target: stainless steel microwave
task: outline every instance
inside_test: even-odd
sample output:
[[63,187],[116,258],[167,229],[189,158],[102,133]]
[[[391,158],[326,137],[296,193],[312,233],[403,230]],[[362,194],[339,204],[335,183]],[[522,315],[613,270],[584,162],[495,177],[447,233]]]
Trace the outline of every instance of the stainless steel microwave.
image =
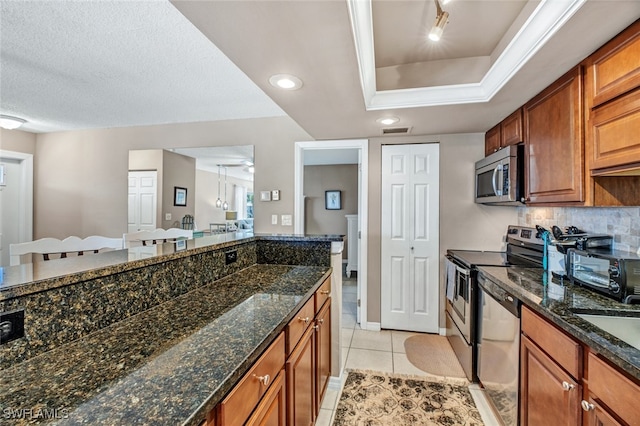
[[522,205],[522,199],[524,195],[524,146],[520,144],[506,147],[486,157],[475,164],[475,203],[499,205]]

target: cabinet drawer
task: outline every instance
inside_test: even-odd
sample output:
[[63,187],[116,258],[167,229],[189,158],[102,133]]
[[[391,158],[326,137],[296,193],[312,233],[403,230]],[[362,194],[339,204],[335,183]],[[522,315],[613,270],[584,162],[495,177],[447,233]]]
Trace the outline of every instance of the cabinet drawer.
[[614,412],[618,416],[623,420],[629,424],[633,424],[640,419],[640,407],[638,404],[638,396],[640,393],[640,386],[624,376],[604,361],[592,353],[588,354],[588,368],[587,372],[589,393],[593,395],[596,400],[601,402]]
[[579,343],[574,340],[566,334],[524,306],[522,307],[522,319],[521,326],[522,332],[526,335],[555,361],[559,365],[575,379],[580,381],[582,369],[581,366],[582,352],[582,348]]
[[320,288],[316,291],[315,296],[315,313],[318,313],[324,304],[331,294],[331,282],[330,278],[327,278]]
[[284,367],[285,359],[285,342],[284,335],[282,332],[274,343],[268,348],[239,383],[223,401],[219,405],[219,424],[224,425],[230,425],[243,424],[252,412],[282,368]]
[[640,133],[640,88],[605,105],[592,110],[589,122],[591,139],[593,146],[593,158],[591,169],[599,169],[640,162],[640,141],[637,137]]
[[287,326],[286,331],[286,352],[288,357],[292,353],[308,326],[312,323],[315,316],[315,304],[314,297],[311,297],[290,322]]

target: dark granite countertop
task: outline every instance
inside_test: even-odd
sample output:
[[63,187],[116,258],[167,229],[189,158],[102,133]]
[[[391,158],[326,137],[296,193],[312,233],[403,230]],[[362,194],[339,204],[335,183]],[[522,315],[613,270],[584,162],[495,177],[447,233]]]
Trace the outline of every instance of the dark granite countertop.
[[176,243],[167,243],[106,252],[102,253],[61,259],[56,259],[0,268],[0,301],[5,300],[71,284],[123,272],[209,251],[258,240],[275,241],[343,241],[343,235],[299,235],[277,234],[256,234],[245,232],[218,234],[193,239],[185,240],[186,247],[181,249],[176,247]]
[[330,267],[266,265],[258,264],[209,284],[75,341],[4,370],[0,384],[0,424],[16,424],[46,421],[43,409],[56,415],[59,424],[174,424],[197,425],[243,375],[330,273]]
[[503,267],[479,267],[479,273],[493,283],[510,292],[521,300],[524,304],[548,319],[635,378],[640,380],[640,350],[630,345],[578,316],[577,314],[599,314],[621,316],[640,316],[640,305],[623,304],[592,291],[570,283],[568,280],[560,281],[554,278],[549,284],[546,273],[540,268]]

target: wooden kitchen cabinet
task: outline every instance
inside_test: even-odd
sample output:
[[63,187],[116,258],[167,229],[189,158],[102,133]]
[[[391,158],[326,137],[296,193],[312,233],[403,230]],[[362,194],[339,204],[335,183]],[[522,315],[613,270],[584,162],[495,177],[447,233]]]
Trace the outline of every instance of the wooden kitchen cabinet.
[[503,148],[523,142],[523,116],[522,107],[508,116],[500,123],[485,133],[485,156],[486,156]]
[[582,387],[551,358],[542,351],[538,346],[525,336],[522,336],[521,345],[521,394],[520,398],[521,416],[520,424],[524,426],[531,425],[569,425],[576,426],[581,422],[581,407]]
[[286,426],[286,404],[285,381],[285,371],[281,370],[271,386],[246,424],[248,426]]
[[585,83],[585,111],[587,119],[586,143],[591,154],[589,167],[592,176],[625,175],[630,170],[640,169],[640,98],[640,35],[640,20],[637,21],[591,55],[585,61],[586,74]]
[[287,389],[287,424],[292,425],[308,426],[314,424],[316,417],[316,412],[315,408],[316,402],[316,372],[315,349],[315,327],[308,327],[303,336],[286,363]]
[[582,403],[582,407],[587,413],[587,425],[602,425],[635,424],[640,420],[640,407],[637,402],[640,394],[640,384],[636,381],[627,377],[594,353],[588,353],[587,384],[588,391],[585,399]]
[[217,407],[216,424],[221,425],[229,425],[244,424],[270,387],[273,380],[283,368],[285,363],[285,342],[284,333],[281,333],[278,337],[232,390]]
[[316,413],[318,413],[328,384],[331,373],[331,299],[329,298],[321,309],[316,318],[316,369],[317,373],[316,382]]
[[485,157],[493,153],[498,151],[500,149],[501,139],[501,124],[499,123],[485,133]]
[[579,425],[582,417],[581,402],[582,397],[581,372],[582,350],[580,344],[526,307],[522,307],[521,320],[522,334],[521,338],[520,387],[520,422],[521,426],[532,425]]
[[577,66],[571,70],[538,95],[525,104],[523,111],[524,121],[525,166],[525,184],[526,202],[532,204],[560,203],[567,204],[584,202],[584,159],[583,82],[582,66]]

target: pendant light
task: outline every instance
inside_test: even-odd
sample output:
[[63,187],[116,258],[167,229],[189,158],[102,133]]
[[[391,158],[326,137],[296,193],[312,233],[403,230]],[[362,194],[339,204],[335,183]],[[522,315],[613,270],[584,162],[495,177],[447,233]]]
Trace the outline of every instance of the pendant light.
[[217,208],[221,208],[222,206],[222,201],[220,197],[220,165],[218,165],[218,197],[215,204]]
[[222,205],[222,209],[224,210],[228,210],[229,206],[228,202],[227,201],[227,169],[225,166],[225,175],[224,188],[225,200],[223,204]]

